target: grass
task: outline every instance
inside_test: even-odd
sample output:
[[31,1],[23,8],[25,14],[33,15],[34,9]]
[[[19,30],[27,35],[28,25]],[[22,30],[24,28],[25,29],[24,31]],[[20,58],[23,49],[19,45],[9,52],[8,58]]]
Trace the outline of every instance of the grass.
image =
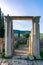
[[41,59],[43,59],[43,52],[40,52]]
[[12,57],[6,57],[4,53],[2,54],[0,54],[0,58],[5,59],[10,59]]
[[13,48],[17,49],[19,45],[18,44]]
[[18,48],[20,43],[18,42],[14,47],[14,49],[17,49]]

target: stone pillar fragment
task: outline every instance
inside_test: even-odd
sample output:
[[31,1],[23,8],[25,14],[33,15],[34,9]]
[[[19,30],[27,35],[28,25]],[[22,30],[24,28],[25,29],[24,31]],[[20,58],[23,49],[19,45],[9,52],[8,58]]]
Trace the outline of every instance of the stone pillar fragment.
[[39,17],[35,17],[33,20],[34,25],[33,32],[33,40],[32,47],[33,51],[32,49],[33,53],[33,55],[37,57],[37,59],[40,55],[40,50],[39,46],[40,48],[39,43],[39,32],[40,34],[39,29]]
[[34,33],[34,23],[32,19],[32,25],[31,36],[31,53],[33,56],[33,48],[34,48],[33,44],[33,40],[34,36],[33,37]]
[[29,39],[29,55],[32,55],[32,34],[30,34]]
[[12,41],[11,38],[12,40],[11,35],[11,21],[8,15],[6,19],[5,17],[5,56],[10,57],[8,56],[12,56]]
[[31,33],[29,37],[29,54],[32,55],[33,55],[33,38],[34,26],[34,22],[32,20],[32,26]]

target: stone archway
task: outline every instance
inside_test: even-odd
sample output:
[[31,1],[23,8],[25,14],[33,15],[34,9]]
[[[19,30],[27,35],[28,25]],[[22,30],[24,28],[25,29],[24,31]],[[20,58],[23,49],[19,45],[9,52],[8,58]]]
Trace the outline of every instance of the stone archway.
[[41,56],[40,55],[40,51],[39,46],[40,48],[39,43],[39,20],[40,16],[34,16],[36,17],[32,16],[11,16],[7,15],[9,16],[5,16],[5,55],[8,56],[12,56],[12,49],[13,51],[12,42],[12,32],[13,34],[12,27],[12,20],[32,20],[32,25],[31,36],[30,40],[31,38],[31,43],[29,43],[29,53],[37,57]]

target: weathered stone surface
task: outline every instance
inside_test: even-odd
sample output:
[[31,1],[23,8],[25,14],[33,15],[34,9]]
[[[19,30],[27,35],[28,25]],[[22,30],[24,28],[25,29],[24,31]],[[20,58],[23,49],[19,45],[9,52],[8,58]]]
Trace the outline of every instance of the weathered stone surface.
[[14,56],[13,59],[21,58],[20,57],[20,56]]
[[3,60],[5,59],[0,59],[1,63],[0,61],[0,65],[43,65],[43,59],[42,61],[38,60],[35,61],[35,60],[32,61],[28,60],[16,59],[9,59],[5,60],[7,59]]
[[9,19],[9,15],[8,17],[5,21],[5,56],[8,56],[6,57],[11,56],[12,56],[12,37],[11,39],[12,34],[12,30],[11,26],[12,28],[11,24],[11,20]]
[[8,62],[2,62],[1,65],[8,65]]
[[30,45],[29,44],[30,51],[29,49],[30,54],[35,55],[33,56],[39,57],[40,53],[40,49],[39,46],[40,48],[39,43],[39,17],[37,17],[32,20],[32,25],[31,38],[31,43],[29,43]]
[[26,56],[21,56],[21,58],[25,59],[26,58],[28,57]]
[[32,60],[35,58],[33,56],[29,56],[29,59]]

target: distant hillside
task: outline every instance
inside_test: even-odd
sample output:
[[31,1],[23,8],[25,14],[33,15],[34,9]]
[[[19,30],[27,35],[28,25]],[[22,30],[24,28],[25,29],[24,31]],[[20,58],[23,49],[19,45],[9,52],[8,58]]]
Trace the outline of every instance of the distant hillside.
[[[14,32],[14,34],[18,34],[19,31],[20,33],[21,34],[30,34],[32,32],[30,31],[25,31],[17,30],[13,30]],[[43,37],[43,33],[40,33],[40,39],[42,39]]]
[[31,31],[25,31],[17,30],[13,30],[16,35],[19,31],[20,33],[21,34],[30,34]]

